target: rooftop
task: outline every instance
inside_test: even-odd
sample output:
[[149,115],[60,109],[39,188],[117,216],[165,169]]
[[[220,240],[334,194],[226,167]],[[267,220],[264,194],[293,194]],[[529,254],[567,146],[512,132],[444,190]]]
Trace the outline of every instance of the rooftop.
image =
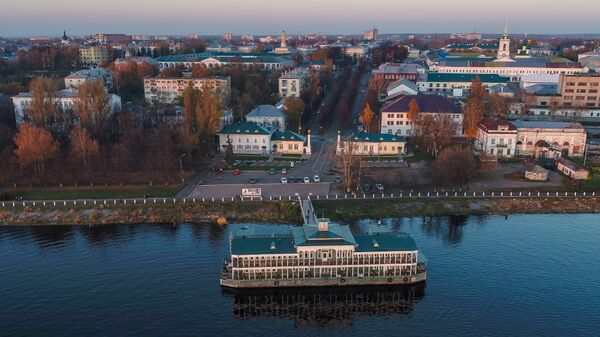
[[405,142],[405,138],[403,137],[390,134],[377,134],[371,133],[361,132],[357,134],[350,137],[350,140],[360,142],[378,142],[376,143],[383,142]]
[[281,110],[272,105],[259,105],[245,115],[246,118],[251,117],[276,117],[283,118],[285,115]]
[[484,118],[479,124],[480,128],[486,131],[497,131],[502,127],[507,127],[509,132],[510,131],[515,131],[518,129],[515,125],[508,121],[500,119],[494,118]]
[[354,246],[356,252],[413,251],[417,251],[417,245],[410,235],[401,232],[385,233],[361,234],[353,235],[348,225],[328,224],[328,231],[319,231],[316,226],[306,225],[299,227],[291,227],[283,231],[269,231],[263,230],[259,232],[253,227],[245,227],[231,234],[231,254],[236,255],[281,254],[296,254],[298,247],[315,246]]
[[384,74],[395,73],[400,74],[417,73],[419,65],[415,64],[395,63],[384,63],[377,68],[372,71],[373,74]]
[[227,126],[218,132],[221,134],[248,134],[265,135],[269,135],[272,133],[268,129],[262,126],[255,123],[249,122],[238,122],[238,123]]
[[304,142],[306,138],[292,131],[288,130],[282,131],[276,130],[271,137],[271,140],[280,141],[300,141]]
[[581,125],[581,124],[573,122],[544,121],[529,121],[518,120],[516,121],[510,122],[517,127],[517,129],[529,128],[536,129],[581,129],[582,132],[586,132]]
[[416,100],[419,105],[420,111],[430,113],[461,113],[461,109],[454,103],[445,97],[437,95],[408,95],[388,102],[382,107],[381,111],[382,113],[389,112],[409,112],[409,105],[412,100]]
[[428,73],[426,81],[429,82],[471,82],[478,77],[482,83],[505,83],[509,82],[509,78],[495,74],[472,74],[450,73]]

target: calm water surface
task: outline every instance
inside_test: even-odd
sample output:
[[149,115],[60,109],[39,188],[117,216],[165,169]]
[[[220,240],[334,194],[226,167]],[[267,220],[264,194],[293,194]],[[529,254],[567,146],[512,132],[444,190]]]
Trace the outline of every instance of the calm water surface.
[[497,217],[385,219],[381,224],[367,219],[352,225],[356,231],[399,230],[411,233],[430,261],[427,287],[265,291],[237,293],[222,292],[218,284],[220,262],[228,254],[228,233],[243,224],[221,226],[183,224],[176,227],[159,225],[79,227],[75,226],[23,227],[0,227],[0,336],[361,336],[600,336],[600,215],[523,215],[508,218]]

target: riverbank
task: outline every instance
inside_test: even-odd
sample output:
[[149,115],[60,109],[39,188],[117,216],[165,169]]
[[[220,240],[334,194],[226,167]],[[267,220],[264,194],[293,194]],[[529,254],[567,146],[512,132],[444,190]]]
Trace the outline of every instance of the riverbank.
[[131,224],[154,223],[207,222],[219,223],[235,222],[294,223],[302,223],[302,218],[298,202],[272,201],[265,201],[261,202],[223,202],[146,205],[142,204],[118,205],[77,206],[71,207],[20,207],[0,210],[0,225],[50,225],[73,224],[91,225],[102,224]]
[[[73,224],[91,225],[102,224],[121,224],[201,222],[223,223],[230,222],[249,222],[302,224],[300,208],[297,201],[237,201],[178,204],[166,204],[108,205],[61,207],[21,207],[0,210],[0,225],[40,225]],[[352,200],[324,200],[314,201],[315,212],[337,221],[346,222],[367,218],[464,215],[512,214],[523,214],[600,213],[600,197],[574,197],[480,198],[450,198],[428,199],[419,198]]]
[[322,213],[331,218],[343,221],[352,221],[367,218],[396,217],[431,216],[466,215],[515,214],[547,214],[580,213],[600,213],[600,197],[530,197],[524,198],[506,197],[504,198],[472,198],[404,199],[338,200],[334,202],[326,201],[314,201],[314,208],[318,215]]

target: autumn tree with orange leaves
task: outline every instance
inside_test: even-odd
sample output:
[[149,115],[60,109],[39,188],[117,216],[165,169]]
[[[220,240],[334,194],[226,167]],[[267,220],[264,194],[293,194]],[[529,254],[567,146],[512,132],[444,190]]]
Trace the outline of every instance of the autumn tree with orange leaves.
[[485,103],[486,91],[478,76],[472,82],[470,93],[465,105],[463,113],[464,117],[464,134],[467,139],[472,140],[476,137],[478,125],[484,116],[485,110]]
[[417,120],[418,117],[420,112],[421,112],[420,107],[416,99],[412,99],[409,103],[409,105],[408,116],[409,120],[413,121]]
[[374,120],[375,115],[371,108],[369,104],[366,104],[365,108],[363,109],[359,118],[359,120],[362,125],[365,132],[371,132],[372,130],[373,118]]
[[33,125],[29,123],[23,123],[19,129],[14,141],[16,145],[15,153],[22,167],[33,166],[34,176],[40,176],[45,179],[45,170],[47,162],[57,154],[59,148],[58,144],[53,138],[50,132],[42,128]]

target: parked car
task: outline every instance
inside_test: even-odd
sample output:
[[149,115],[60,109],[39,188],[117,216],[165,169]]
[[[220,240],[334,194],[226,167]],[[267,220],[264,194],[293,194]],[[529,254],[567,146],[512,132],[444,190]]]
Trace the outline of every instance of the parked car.
[[384,185],[382,184],[377,184],[375,185],[378,191],[383,192],[384,190]]
[[239,169],[235,169],[234,171],[233,169],[233,175],[239,175],[241,173]]
[[304,183],[306,184],[310,183],[310,178],[308,177],[304,177],[303,180]]
[[253,177],[251,178],[250,179],[250,184],[256,184],[257,182],[257,178]]
[[319,183],[321,181],[319,176],[317,175],[315,175],[313,179],[313,180],[315,183]]
[[242,161],[238,159],[239,160],[234,160],[233,165],[236,166],[240,165],[242,162]]
[[283,184],[287,184],[288,182],[287,178],[286,177],[282,177],[281,179],[281,183]]
[[273,168],[272,167],[269,171],[270,176],[271,175],[275,175],[276,174],[276,170]]
[[281,170],[281,174],[287,174],[287,170],[285,168]]
[[296,183],[303,183],[303,178],[299,177],[296,179]]
[[296,182],[294,177],[292,176],[288,178],[288,182],[290,183],[294,183]]
[[362,188],[364,192],[368,192],[371,191],[372,187],[370,184],[366,183],[364,183]]

